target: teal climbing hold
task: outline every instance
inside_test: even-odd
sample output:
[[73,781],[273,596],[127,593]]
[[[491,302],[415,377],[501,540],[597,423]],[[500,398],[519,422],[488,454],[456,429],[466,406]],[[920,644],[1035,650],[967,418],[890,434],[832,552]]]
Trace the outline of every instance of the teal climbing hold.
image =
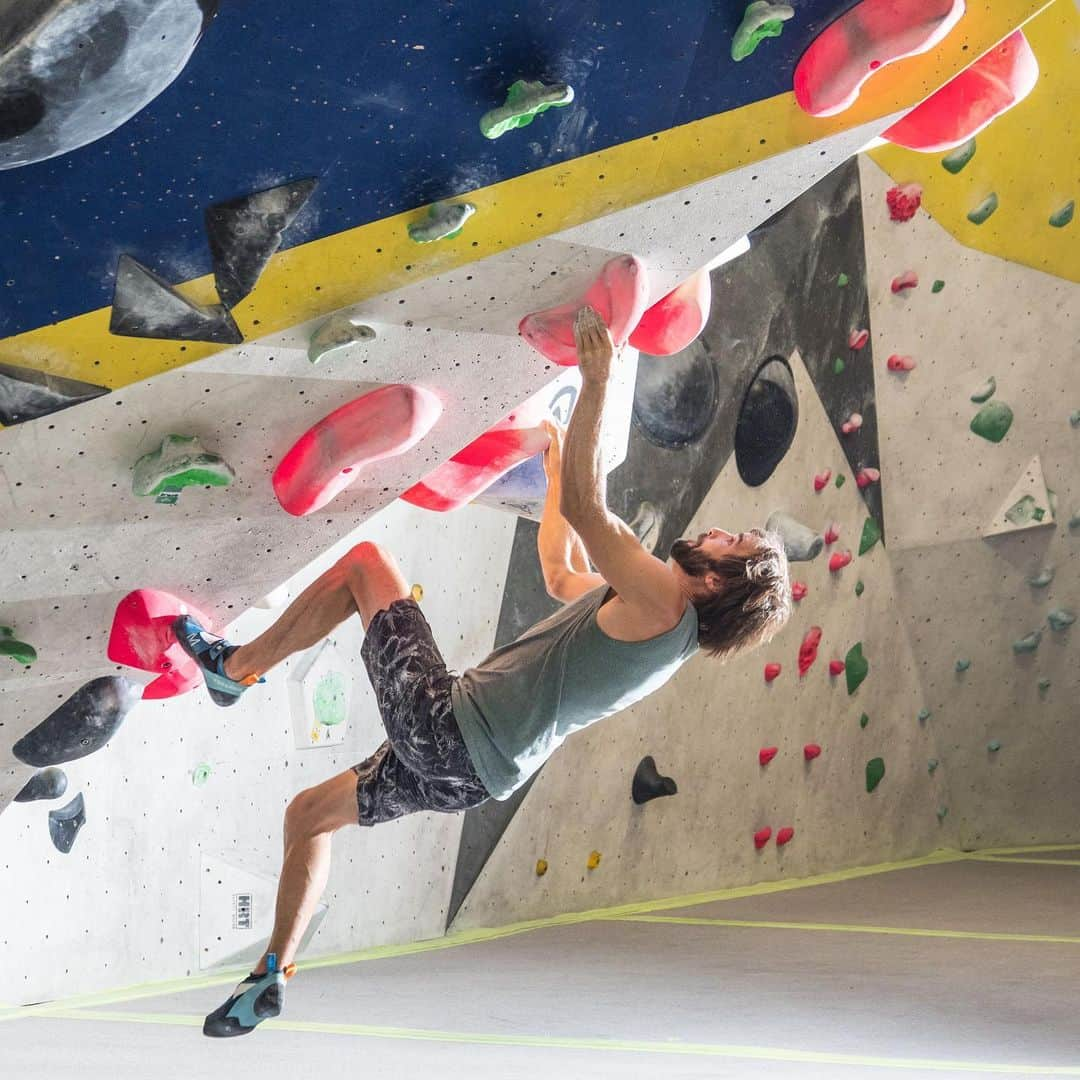
[[1053,227],[1058,228],[1062,228],[1068,225],[1073,219],[1075,207],[1075,200],[1070,200],[1051,215],[1049,219],[1049,224]]
[[493,140],[512,130],[531,124],[536,116],[551,108],[568,106],[574,99],[574,91],[568,84],[562,83],[545,84],[538,81],[518,80],[509,87],[504,104],[484,114],[480,121],[480,129],[484,136]]
[[992,192],[973,209],[967,215],[967,219],[972,223],[976,225],[981,225],[995,212],[999,204],[997,194]]
[[200,763],[191,771],[191,779],[194,786],[201,787],[207,783],[212,773],[212,767],[206,763]]
[[1055,608],[1048,613],[1047,619],[1051,630],[1060,632],[1066,629],[1076,621],[1076,614],[1068,609],[1060,608]]
[[1068,523],[1068,528],[1073,531],[1080,530],[1080,510],[1075,510],[1070,517]]
[[229,486],[235,477],[233,470],[219,455],[204,450],[196,437],[171,434],[165,436],[158,448],[138,459],[133,467],[132,488],[136,496],[157,496],[157,502],[175,503],[181,490],[189,486]]
[[955,665],[955,669],[958,674],[966,671],[971,667],[971,660],[966,658],[961,658],[956,660]]
[[327,671],[321,677],[314,690],[312,702],[314,715],[317,721],[327,727],[337,726],[347,720],[348,696],[348,680],[343,673],[336,671]]
[[1025,525],[1035,522],[1042,522],[1047,512],[1044,507],[1039,506],[1034,496],[1028,494],[1023,496],[1004,513],[1005,520],[1014,525]]
[[945,287],[945,281],[940,279],[935,279],[931,288],[931,292],[935,294],[940,293]]
[[1028,584],[1033,587],[1038,588],[1043,588],[1047,586],[1052,582],[1055,572],[1054,568],[1050,566],[1045,566],[1036,573],[1028,577]]
[[465,223],[477,210],[473,204],[467,203],[437,203],[429,208],[427,216],[422,221],[408,225],[408,234],[414,242],[424,244],[444,239],[450,239],[459,235]]
[[995,739],[990,741],[987,746],[988,751],[992,752],[996,752],[1000,750],[1003,744],[998,740]]
[[1041,694],[1045,695],[1051,686],[1051,680],[1048,678],[1041,678],[1038,682],[1038,689]]
[[1015,655],[1035,653],[1040,643],[1042,634],[1041,630],[1036,630],[1017,640],[1012,643],[1012,649]]
[[754,0],[746,8],[741,22],[734,35],[731,46],[731,57],[736,63],[751,55],[765,38],[781,36],[784,22],[794,17],[794,9],[788,5],[770,3],[765,0]]
[[868,516],[865,520],[861,536],[858,554],[861,556],[865,554],[875,546],[881,539],[882,535],[880,526],[874,517]]
[[937,811],[937,815],[939,822],[943,822],[948,812],[948,807],[940,806]]
[[928,760],[928,773],[933,774],[939,766],[939,760],[933,758]]
[[860,641],[850,648],[845,658],[845,672],[848,696],[853,695],[868,675],[869,665],[862,651],[862,645]]
[[946,155],[941,162],[942,166],[949,172],[955,175],[961,171],[971,160],[976,152],[976,139],[972,138]]
[[1069,417],[1069,423],[1074,428],[1080,428],[1080,410],[1074,410]]
[[994,443],[1000,443],[1010,429],[1013,419],[1013,410],[1006,404],[999,401],[991,401],[983,405],[971,422],[970,427],[971,431],[983,438]]
[[37,658],[36,650],[30,645],[15,638],[13,628],[6,626],[0,626],[0,655],[9,656],[19,664],[24,665],[31,665]]
[[849,283],[850,279],[846,273],[841,272],[838,274],[837,283],[838,287],[846,287]]
[[917,716],[919,723],[924,723],[931,717],[932,713],[928,708],[924,707],[919,710]]
[[844,372],[846,365],[842,358],[836,357],[833,363],[833,370],[835,375],[839,375]]
[[868,793],[873,792],[882,780],[885,774],[885,763],[881,757],[870,759],[866,766],[866,789]]
[[996,390],[996,378],[991,375],[982,386],[970,395],[970,400],[975,403],[981,404],[989,400],[994,394]]

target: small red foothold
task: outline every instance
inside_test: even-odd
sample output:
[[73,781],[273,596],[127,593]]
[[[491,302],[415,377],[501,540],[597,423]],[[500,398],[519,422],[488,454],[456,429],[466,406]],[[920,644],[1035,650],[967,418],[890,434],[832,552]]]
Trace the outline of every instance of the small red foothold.
[[864,329],[853,329],[849,335],[849,348],[856,351],[861,350],[868,343],[870,335],[868,330]]
[[794,829],[791,827],[783,827],[777,832],[776,843],[778,847],[786,845],[794,836]]
[[916,183],[907,184],[894,186],[887,191],[886,196],[891,219],[897,222],[906,222],[912,218],[921,205],[922,187]]
[[824,540],[827,545],[830,545],[836,542],[840,535],[839,527],[837,523],[831,522],[824,534]]
[[778,663],[767,663],[764,668],[764,677],[766,682],[770,683],[776,679],[781,673],[781,665]]
[[814,476],[814,491],[819,492],[825,488],[829,482],[832,476],[831,469],[826,469],[825,471]]
[[844,435],[849,435],[860,429],[863,424],[863,418],[861,414],[854,411],[847,420],[842,423],[841,430]]
[[822,751],[820,746],[816,744],[811,743],[804,746],[804,756],[805,760],[810,761],[820,756]]
[[880,480],[880,472],[876,468],[861,468],[856,475],[856,483],[859,488],[863,489]]
[[834,552],[830,557],[828,566],[830,571],[835,573],[849,565],[852,560],[852,554],[850,550],[846,550],[842,552]]
[[837,676],[844,673],[845,669],[845,662],[838,659],[834,659],[829,661],[829,672],[831,676]]
[[794,581],[791,586],[792,592],[792,597],[794,602],[800,602],[808,593],[808,587],[803,583],[798,581]]
[[755,847],[759,850],[765,847],[772,835],[772,829],[766,826],[755,833],[754,838]]
[[816,659],[818,650],[822,635],[822,628],[813,625],[806,634],[800,646],[798,657],[798,664],[800,676],[804,676]]
[[910,356],[905,356],[894,354],[888,358],[887,363],[888,370],[895,372],[907,372],[913,370],[916,366],[916,361]]
[[891,281],[891,291],[895,294],[899,293],[905,290],[917,287],[919,282],[918,275],[913,271],[908,270]]
[[763,767],[765,766],[774,759],[778,752],[778,747],[768,747],[760,750],[759,753],[759,764]]

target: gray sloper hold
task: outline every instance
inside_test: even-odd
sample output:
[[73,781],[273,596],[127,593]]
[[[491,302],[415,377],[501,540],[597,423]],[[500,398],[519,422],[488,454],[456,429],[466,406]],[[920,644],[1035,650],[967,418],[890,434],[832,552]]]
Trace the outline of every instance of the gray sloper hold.
[[0,363],[0,424],[10,426],[39,418],[109,393],[109,388],[58,376],[28,368]]
[[766,523],[766,531],[777,533],[781,538],[789,562],[802,562],[814,560],[824,548],[824,537],[785,513],[776,510],[769,517]]
[[86,821],[83,795],[79,793],[73,800],[59,810],[50,811],[48,816],[49,830],[52,841],[57,850],[65,854],[70,852],[77,836]]
[[82,687],[36,727],[15,743],[13,753],[18,760],[35,768],[59,764],[86,756],[102,748],[113,737],[129,711],[142,697],[142,686],[121,676],[104,676],[93,680]]
[[62,769],[55,767],[50,767],[35,774],[14,798],[14,802],[29,802],[41,800],[51,800],[59,798],[65,793],[68,785],[68,778]]
[[242,343],[244,337],[224,305],[198,305],[187,299],[161,278],[125,253],[118,261],[109,331],[116,335],[168,340],[186,340],[230,344]]
[[225,306],[232,308],[251,292],[272,256],[281,246],[283,233],[293,222],[317,186],[317,178],[306,178],[209,206],[205,212],[205,223],[218,293]]
[[639,805],[656,798],[675,795],[678,791],[676,783],[672,778],[659,775],[653,756],[645,756],[637,767],[632,784],[632,797],[634,802]]

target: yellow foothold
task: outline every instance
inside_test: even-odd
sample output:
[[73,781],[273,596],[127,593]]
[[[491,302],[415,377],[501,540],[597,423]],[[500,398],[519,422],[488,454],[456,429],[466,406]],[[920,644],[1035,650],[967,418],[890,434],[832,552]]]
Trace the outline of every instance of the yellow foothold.
[[547,872],[548,864],[546,860],[541,858],[537,861],[535,870],[538,877],[542,876]]
[[595,869],[599,866],[601,859],[601,854],[600,852],[593,850],[590,855],[587,862],[587,867],[591,870]]
[[313,727],[311,734],[311,741],[315,742],[319,741],[320,737],[320,733],[318,727]]
[[413,600],[418,603],[422,601],[423,597],[423,587],[419,584],[414,584],[411,588],[411,595]]

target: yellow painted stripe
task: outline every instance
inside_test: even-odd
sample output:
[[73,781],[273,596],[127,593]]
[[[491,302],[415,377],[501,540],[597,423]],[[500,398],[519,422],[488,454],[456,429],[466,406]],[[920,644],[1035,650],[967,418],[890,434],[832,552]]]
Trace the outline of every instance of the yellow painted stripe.
[[[844,1065],[909,1070],[1043,1076],[1080,1076],[1080,1066],[1038,1066],[927,1058],[901,1058],[731,1044],[591,1038],[449,1031],[414,1028],[277,1020],[263,1021],[260,1030],[452,1044],[680,1056],[696,1056],[840,1066]],[[68,1010],[48,1017],[54,1019],[143,1024],[201,1028],[204,1018],[198,1015],[80,1010]]]
[[733,920],[712,918],[641,915],[612,917],[609,921],[699,926],[855,933],[917,937],[1032,943],[1080,944],[1080,936],[1061,936],[1034,934],[1004,933],[877,926],[871,925],[815,923],[759,920]]
[[1048,866],[1071,867],[1080,866],[1080,859],[1041,859],[1033,857],[1005,856],[994,855],[980,855],[972,857],[972,861],[1001,863],[1032,864]]
[[1075,843],[1059,844],[993,848],[981,849],[977,852],[967,853],[970,858],[977,858],[992,856],[1014,854],[1024,855],[1051,852],[1080,851],[1080,846]]
[[[805,145],[911,106],[1045,5],[1048,0],[996,0],[992,11],[982,9],[930,53],[901,62],[869,81],[853,107],[836,117],[816,119],[801,112],[791,92],[466,193],[479,210],[458,238],[418,247],[407,238],[406,223],[419,217],[416,211],[402,213],[275,254],[254,292],[233,311],[246,337],[258,338],[436,274]],[[103,308],[5,339],[0,350],[5,361],[117,388],[211,355],[229,346],[116,337],[108,333],[110,308]],[[179,291],[199,303],[216,301],[211,275],[184,284]]]

